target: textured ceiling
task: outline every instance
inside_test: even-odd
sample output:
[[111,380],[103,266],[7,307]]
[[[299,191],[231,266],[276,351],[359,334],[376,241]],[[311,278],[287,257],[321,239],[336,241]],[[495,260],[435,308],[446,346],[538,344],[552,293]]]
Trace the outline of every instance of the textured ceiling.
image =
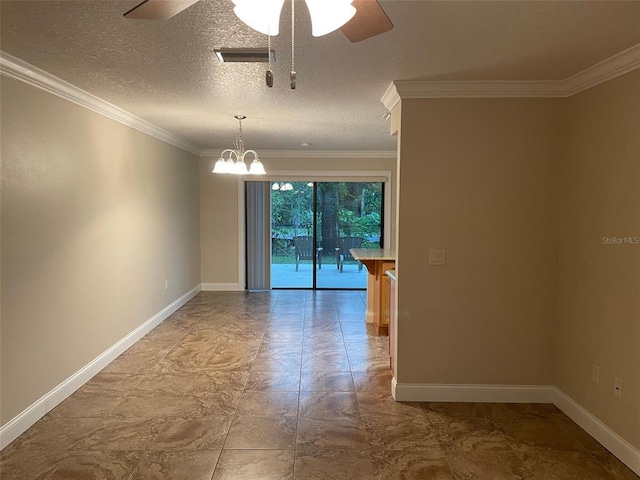
[[283,10],[280,35],[272,40],[277,57],[274,89],[264,86],[265,64],[220,64],[213,52],[218,47],[266,47],[266,38],[245,26],[233,16],[231,0],[203,0],[166,22],[127,20],[121,15],[140,0],[108,0],[62,1],[0,0],[2,50],[35,65],[204,149],[228,147],[238,127],[232,115],[242,113],[249,117],[244,123],[247,148],[270,150],[302,149],[301,143],[311,143],[310,150],[395,150],[395,138],[389,136],[387,121],[380,119],[386,108],[379,101],[390,81],[412,79],[456,80],[561,80],[640,42],[640,1],[381,1],[396,27],[391,32],[353,45],[339,31],[320,38],[311,37],[307,9],[301,0],[297,0],[296,52],[297,90],[291,91],[287,82],[291,62],[289,4]]

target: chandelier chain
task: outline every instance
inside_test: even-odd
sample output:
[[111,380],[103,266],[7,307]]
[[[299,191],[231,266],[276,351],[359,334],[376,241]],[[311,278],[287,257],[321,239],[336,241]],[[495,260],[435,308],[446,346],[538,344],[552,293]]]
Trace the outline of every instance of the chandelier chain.
[[294,53],[295,47],[295,0],[291,1],[292,6],[291,27],[292,31],[291,36],[291,62],[292,66],[291,68],[292,72],[295,72],[295,51]]

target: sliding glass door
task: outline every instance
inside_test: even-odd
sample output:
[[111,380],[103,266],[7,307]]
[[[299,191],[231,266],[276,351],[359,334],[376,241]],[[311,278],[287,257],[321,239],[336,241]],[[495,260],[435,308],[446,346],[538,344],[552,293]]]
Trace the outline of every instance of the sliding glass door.
[[383,183],[373,182],[297,182],[277,181],[271,183],[271,243],[272,247],[271,288],[365,289],[367,284],[366,269],[351,256],[350,248],[381,248],[383,235]]

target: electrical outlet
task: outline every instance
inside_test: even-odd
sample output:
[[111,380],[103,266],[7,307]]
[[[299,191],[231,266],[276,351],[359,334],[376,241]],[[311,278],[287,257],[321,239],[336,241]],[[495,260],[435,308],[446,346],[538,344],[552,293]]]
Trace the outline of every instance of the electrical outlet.
[[168,290],[169,286],[169,281],[167,280],[165,280],[164,289],[167,290]]
[[616,377],[614,381],[614,396],[619,399],[621,400],[623,396],[623,381],[619,378]]
[[592,369],[592,382],[596,384],[600,384],[600,368],[597,364],[593,364]]

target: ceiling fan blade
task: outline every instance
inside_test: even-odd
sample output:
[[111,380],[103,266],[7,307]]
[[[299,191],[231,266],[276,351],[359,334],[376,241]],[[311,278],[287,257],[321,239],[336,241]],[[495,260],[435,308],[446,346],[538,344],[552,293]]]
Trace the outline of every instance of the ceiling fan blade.
[[351,42],[358,42],[386,32],[393,28],[393,24],[377,0],[353,0],[352,4],[357,10],[355,15],[351,20],[341,27],[342,31]]
[[125,13],[124,17],[132,19],[159,20],[165,20],[172,17],[199,1],[200,0],[146,0]]

